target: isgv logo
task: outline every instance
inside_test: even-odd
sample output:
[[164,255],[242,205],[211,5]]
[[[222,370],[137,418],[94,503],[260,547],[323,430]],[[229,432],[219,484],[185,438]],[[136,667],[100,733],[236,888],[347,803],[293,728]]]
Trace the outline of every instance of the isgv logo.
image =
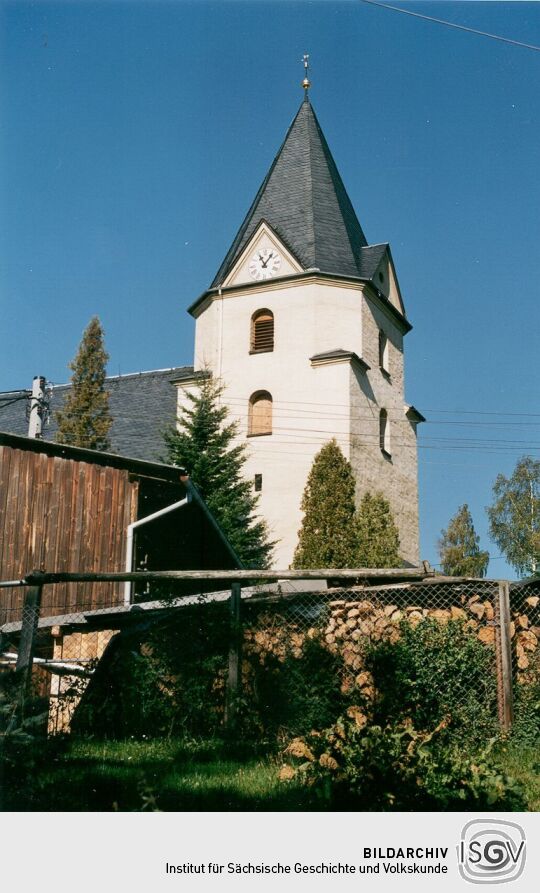
[[524,870],[526,855],[526,840],[524,830],[516,823],[495,819],[473,820],[467,823],[462,830],[458,853],[459,870],[463,879],[471,883],[482,884],[496,884],[507,883],[518,878]]

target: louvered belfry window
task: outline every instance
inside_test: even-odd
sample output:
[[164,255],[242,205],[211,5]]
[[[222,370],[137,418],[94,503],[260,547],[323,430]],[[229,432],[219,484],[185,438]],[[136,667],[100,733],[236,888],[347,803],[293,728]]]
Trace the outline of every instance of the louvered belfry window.
[[251,397],[249,403],[249,418],[248,433],[250,436],[267,434],[272,434],[272,397],[270,393],[266,391],[257,391]]
[[269,352],[274,350],[274,317],[271,311],[266,309],[262,309],[253,314],[251,322],[251,339],[250,350],[258,352]]

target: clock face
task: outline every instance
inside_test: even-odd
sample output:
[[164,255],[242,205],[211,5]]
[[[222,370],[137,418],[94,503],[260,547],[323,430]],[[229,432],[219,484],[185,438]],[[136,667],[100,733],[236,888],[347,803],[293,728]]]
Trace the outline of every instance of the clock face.
[[269,279],[278,274],[281,264],[281,257],[275,248],[263,248],[255,252],[249,264],[249,271],[251,278],[258,281]]

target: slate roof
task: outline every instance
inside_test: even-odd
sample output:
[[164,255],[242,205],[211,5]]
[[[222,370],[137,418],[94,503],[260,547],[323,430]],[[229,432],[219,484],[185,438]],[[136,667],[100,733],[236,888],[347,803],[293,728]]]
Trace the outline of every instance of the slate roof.
[[257,228],[263,220],[267,222],[293,254],[304,269],[316,268],[324,272],[371,279],[375,257],[381,257],[385,246],[368,246],[363,232],[310,102],[307,97],[302,103],[272,164],[211,286],[213,288],[221,284]]
[[[177,409],[176,404],[177,392],[173,382],[193,376],[193,367],[184,366],[108,377],[105,382],[110,395],[110,407],[113,423],[109,433],[111,445],[110,452],[131,458],[158,462],[163,461],[165,450],[162,431],[175,423]],[[22,399],[9,405],[4,405],[11,399],[24,396],[28,391],[21,390],[0,393],[0,431],[25,436],[28,431],[26,412],[27,401]],[[68,383],[54,387],[50,404],[50,422],[43,430],[43,440],[54,441],[57,429],[54,414],[63,407],[65,398],[71,387]]]

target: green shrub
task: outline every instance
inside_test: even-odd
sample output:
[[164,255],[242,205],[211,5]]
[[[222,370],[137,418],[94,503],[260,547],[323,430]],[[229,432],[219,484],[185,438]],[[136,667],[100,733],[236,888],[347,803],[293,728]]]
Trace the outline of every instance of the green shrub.
[[246,688],[243,715],[246,732],[254,728],[271,738],[280,733],[302,734],[315,727],[319,728],[332,722],[338,712],[348,703],[341,692],[341,680],[339,672],[341,665],[339,657],[330,653],[318,638],[304,640],[301,656],[295,656],[290,648],[282,659],[273,654],[266,655],[263,664],[252,659],[250,663],[251,671]]
[[531,745],[538,745],[540,738],[540,651],[533,656],[529,656],[529,665],[526,671],[514,675],[514,723],[512,729],[512,737],[519,743]]
[[397,717],[412,718],[416,727],[423,729],[434,728],[445,716],[451,716],[451,729],[460,736],[465,732],[469,741],[473,739],[481,741],[498,732],[497,711],[497,690],[493,649],[479,641],[474,631],[461,621],[453,620],[444,623],[428,617],[415,627],[406,622],[401,623],[399,639],[395,643],[385,642],[369,646],[366,655],[366,665],[373,674],[376,694],[374,709],[374,719],[380,726],[395,721]]
[[375,810],[517,810],[525,808],[524,791],[514,779],[503,772],[490,759],[490,752],[494,739],[484,749],[473,754],[460,751],[448,736],[448,720],[444,720],[430,732],[418,731],[409,719],[384,726],[369,723],[368,718],[359,708],[352,707],[334,725],[320,733],[313,733],[305,738],[293,740],[286,751],[286,758],[295,762],[296,769],[287,766],[282,769],[282,778],[302,780],[335,808],[346,807]]
[[224,709],[224,683],[227,665],[228,643],[228,619],[224,609],[209,607],[203,615],[187,611],[143,629],[118,635],[106,652],[74,715],[72,729],[77,732],[113,738],[141,738],[188,734],[213,736],[221,727]]

